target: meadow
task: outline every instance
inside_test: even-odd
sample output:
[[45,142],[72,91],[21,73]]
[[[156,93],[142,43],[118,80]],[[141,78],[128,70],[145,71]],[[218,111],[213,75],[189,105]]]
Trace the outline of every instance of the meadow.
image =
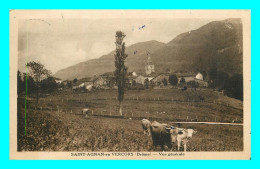
[[[232,122],[235,118],[243,122],[243,102],[235,99],[230,98],[218,92],[211,90],[191,90],[183,91],[176,89],[165,89],[151,90],[132,90],[126,91],[123,106],[123,117],[119,116],[118,109],[117,90],[100,90],[84,93],[63,92],[59,94],[51,95],[40,99],[37,108],[34,100],[29,99],[26,106],[27,112],[27,123],[26,136],[24,132],[24,117],[25,107],[23,98],[18,98],[18,151],[159,151],[160,147],[153,147],[151,137],[144,135],[142,129],[140,119],[146,118],[152,121],[155,120],[162,123],[166,123],[182,121],[187,121]],[[243,151],[243,126],[221,125],[197,124],[182,124],[180,127],[196,129],[198,132],[187,145],[187,151]],[[81,113],[81,108],[89,108],[89,112],[87,117]],[[204,100],[200,99],[203,96]],[[174,147],[173,151],[177,150]]]

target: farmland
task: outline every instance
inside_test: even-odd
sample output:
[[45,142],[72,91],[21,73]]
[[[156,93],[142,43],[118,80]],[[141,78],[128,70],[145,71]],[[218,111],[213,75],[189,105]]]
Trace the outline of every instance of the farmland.
[[[220,93],[210,90],[191,90],[183,91],[176,89],[160,89],[156,90],[130,90],[126,92],[123,107],[124,116],[119,118],[118,111],[117,90],[99,90],[87,93],[62,93],[41,98],[39,102],[38,108],[36,108],[34,100],[28,100],[27,105],[27,133],[25,137],[24,132],[24,99],[18,99],[18,151],[159,151],[158,147],[152,147],[152,138],[143,135],[140,119],[145,118],[163,123],[167,123],[179,121],[201,121],[232,122],[235,118],[243,122],[243,104],[241,101],[227,97]],[[243,126],[210,125],[204,124],[184,124],[180,127],[189,128],[195,128],[198,132],[188,144],[187,151],[243,151]],[[89,108],[90,110],[87,118],[79,112],[83,108]],[[199,96],[204,98],[204,101],[200,100]]]

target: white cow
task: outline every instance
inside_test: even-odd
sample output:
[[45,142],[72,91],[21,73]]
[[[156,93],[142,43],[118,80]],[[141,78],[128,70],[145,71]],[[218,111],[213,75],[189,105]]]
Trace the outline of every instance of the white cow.
[[89,110],[88,108],[83,108],[81,112],[83,113],[81,114],[87,114]]
[[184,149],[184,151],[186,151],[186,147],[187,143],[192,137],[192,135],[197,133],[197,131],[192,129],[186,129],[178,128],[177,140],[178,150],[179,151],[181,144],[182,143],[183,143]]

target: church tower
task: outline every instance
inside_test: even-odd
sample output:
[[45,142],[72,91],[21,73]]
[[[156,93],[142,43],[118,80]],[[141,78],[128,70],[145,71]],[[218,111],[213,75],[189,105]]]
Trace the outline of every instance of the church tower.
[[152,73],[153,71],[154,73],[154,65],[152,61],[151,60],[150,56],[149,55],[145,66],[145,71],[146,75],[148,75]]

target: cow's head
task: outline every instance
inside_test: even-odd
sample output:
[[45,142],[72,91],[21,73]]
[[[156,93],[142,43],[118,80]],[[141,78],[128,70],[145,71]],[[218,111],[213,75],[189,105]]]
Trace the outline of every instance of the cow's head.
[[171,142],[173,143],[176,142],[177,138],[177,134],[178,132],[177,128],[176,128],[172,126],[168,128],[166,128],[166,131],[170,134],[171,138]]
[[196,134],[197,132],[197,130],[193,129],[193,134]]
[[190,137],[191,139],[192,135],[197,133],[197,130],[193,129],[188,129],[186,130],[187,134],[187,137]]

